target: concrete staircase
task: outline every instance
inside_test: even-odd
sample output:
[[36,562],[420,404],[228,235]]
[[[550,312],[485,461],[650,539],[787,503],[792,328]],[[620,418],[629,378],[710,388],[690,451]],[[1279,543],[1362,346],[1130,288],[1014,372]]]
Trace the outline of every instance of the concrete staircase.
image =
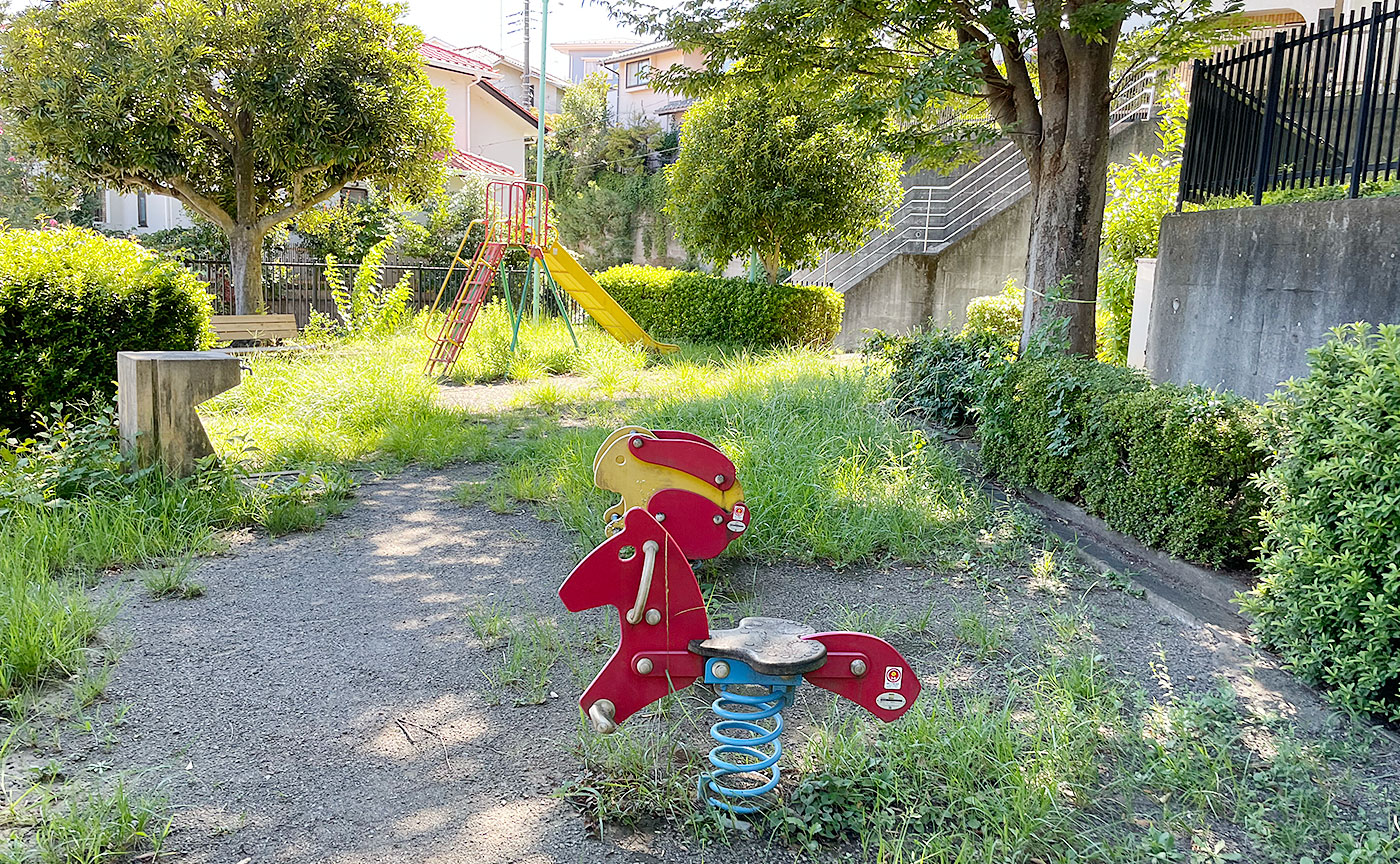
[[[1004,141],[988,149],[983,158],[952,175],[933,178],[935,183],[918,184],[919,174],[907,179],[903,201],[891,216],[889,229],[871,234],[861,248],[852,253],[829,253],[813,268],[794,272],[789,280],[794,283],[829,285],[842,294],[901,255],[937,255],[1025,197],[1029,190],[1029,180],[1023,157],[1012,142]],[[1111,107],[1110,135],[1127,125],[1152,118],[1154,90],[1151,79],[1145,75],[1126,86]]]

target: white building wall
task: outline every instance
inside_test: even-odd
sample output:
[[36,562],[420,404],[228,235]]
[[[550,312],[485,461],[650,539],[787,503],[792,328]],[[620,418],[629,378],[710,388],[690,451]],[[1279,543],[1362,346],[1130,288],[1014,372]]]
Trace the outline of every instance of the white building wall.
[[470,146],[462,148],[481,156],[509,166],[523,176],[525,172],[525,138],[534,132],[527,121],[484,90],[474,89],[471,105],[470,129],[467,136]]
[[139,194],[134,192],[126,193],[106,189],[104,197],[106,219],[98,226],[108,230],[138,233],[147,233],[174,228],[192,227],[194,222],[182,203],[173,197],[147,194],[146,199],[146,224],[141,226],[139,216]]
[[633,87],[627,86],[629,66],[641,59],[650,59],[653,68],[663,70],[677,64],[698,69],[704,67],[704,56],[699,52],[688,52],[672,49],[652,55],[648,58],[637,58],[612,64],[616,71],[619,81],[614,110],[618,122],[628,124],[641,120],[649,120],[660,123],[664,127],[668,125],[668,118],[657,115],[656,111],[671,102],[683,98],[681,95],[655,89],[645,84]]

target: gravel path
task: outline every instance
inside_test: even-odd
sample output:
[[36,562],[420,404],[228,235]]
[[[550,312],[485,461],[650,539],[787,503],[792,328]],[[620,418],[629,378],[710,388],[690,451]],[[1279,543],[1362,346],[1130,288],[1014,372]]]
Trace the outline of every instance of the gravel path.
[[[208,593],[191,601],[151,601],[134,580],[118,624],[131,638],[106,694],[110,702],[132,706],[115,750],[100,757],[116,767],[150,768],[178,811],[168,846],[185,862],[528,862],[722,860],[726,862],[793,860],[792,853],[767,848],[697,851],[682,832],[595,837],[590,823],[551,792],[580,770],[574,751],[581,679],[558,664],[544,705],[515,707],[492,691],[485,676],[500,666],[501,650],[480,642],[461,613],[468,607],[498,602],[518,616],[566,617],[554,593],[573,563],[572,542],[559,527],[528,514],[494,514],[482,506],[464,507],[445,498],[456,483],[486,476],[485,466],[438,473],[409,473],[364,485],[349,510],[318,532],[273,540],[246,538],[229,554],[202,562],[194,575]],[[981,662],[953,636],[958,615],[970,610],[1007,622],[1011,649],[1028,647],[1054,629],[1046,605],[1082,609],[1094,625],[1085,638],[1156,696],[1163,685],[1152,663],[1163,657],[1177,689],[1205,689],[1223,674],[1254,706],[1324,723],[1321,702],[1253,651],[1207,629],[1190,629],[1120,591],[1043,584],[1024,570],[992,578],[952,577],[913,567],[837,571],[810,565],[758,566],[736,562],[725,577],[751,609],[832,627],[848,609],[873,621],[927,619],[928,631],[890,636],[928,680],[941,673],[954,687],[983,688],[1006,656]],[[797,737],[821,700],[805,695],[790,726]],[[579,617],[585,630],[613,635],[613,623],[599,611]],[[609,645],[581,649],[595,667],[605,661]]]
[[565,697],[535,707],[492,706],[482,677],[496,656],[482,649],[460,614],[465,605],[507,599],[547,607],[572,563],[569,538],[531,516],[503,516],[444,500],[454,482],[481,476],[480,471],[430,476],[408,475],[366,486],[348,513],[319,532],[248,544],[235,554],[207,561],[196,571],[208,594],[189,602],[129,600],[120,619],[134,635],[108,690],[109,699],[133,704],[114,762],[158,766],[179,814],[170,845],[194,862],[283,861],[387,862],[392,861],[578,861],[598,846],[572,807],[548,795],[565,774],[558,750],[575,728],[577,708]]

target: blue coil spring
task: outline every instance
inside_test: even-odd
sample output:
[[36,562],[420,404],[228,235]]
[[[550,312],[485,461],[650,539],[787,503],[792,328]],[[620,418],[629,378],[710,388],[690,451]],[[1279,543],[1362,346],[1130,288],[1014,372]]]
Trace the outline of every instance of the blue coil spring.
[[[795,687],[780,685],[747,685],[754,693],[740,693],[723,683],[715,685],[720,696],[712,703],[712,710],[721,719],[710,728],[710,735],[719,744],[707,755],[714,771],[703,773],[699,779],[699,797],[714,807],[736,814],[752,814],[763,808],[761,797],[777,787],[781,774],[778,764],[782,754],[780,737],[783,730],[782,710],[791,704]],[[760,721],[773,720],[772,728],[765,727]]]

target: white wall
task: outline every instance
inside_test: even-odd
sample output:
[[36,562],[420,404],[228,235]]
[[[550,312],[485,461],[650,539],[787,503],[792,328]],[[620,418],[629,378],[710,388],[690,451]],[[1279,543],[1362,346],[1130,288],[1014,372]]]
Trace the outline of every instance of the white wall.
[[137,233],[146,233],[178,227],[191,227],[193,222],[183,205],[176,198],[160,195],[147,195],[147,218],[145,227],[139,224],[138,193],[123,193],[113,190],[105,190],[106,220],[98,226],[107,230],[126,231]]
[[[679,95],[655,89],[647,85],[627,87],[627,68],[631,64],[644,57],[612,64],[619,74],[620,83],[614,108],[617,121],[621,123],[630,123],[639,118],[651,119],[667,126],[667,119],[653,113],[670,102],[683,98]],[[699,52],[684,52],[672,49],[649,56],[654,69],[663,70],[677,64],[698,69],[704,67],[704,55]]]
[[444,91],[447,111],[452,118],[454,126],[453,138],[456,149],[468,150],[469,89],[476,79],[462,73],[453,72],[432,67],[425,68],[430,83]]
[[470,145],[460,148],[509,166],[523,176],[525,172],[525,137],[534,135],[535,129],[525,120],[482,88],[472,88],[470,128],[466,138]]

